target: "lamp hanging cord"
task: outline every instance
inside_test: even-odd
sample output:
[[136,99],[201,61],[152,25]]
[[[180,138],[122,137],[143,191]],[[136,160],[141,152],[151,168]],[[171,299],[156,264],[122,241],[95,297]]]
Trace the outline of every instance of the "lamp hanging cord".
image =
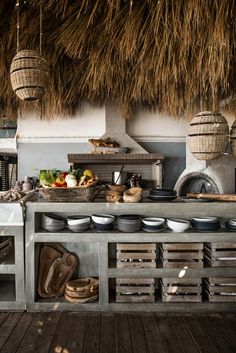
[[19,10],[20,4],[20,0],[17,0],[16,3],[16,9],[17,13],[16,11],[17,17],[17,30],[16,32],[17,36],[16,40],[17,38],[17,53],[19,50],[19,37],[20,27],[19,14],[20,8]]
[[42,1],[40,1],[40,40],[39,47],[40,55],[42,55],[42,39],[43,35],[42,22]]

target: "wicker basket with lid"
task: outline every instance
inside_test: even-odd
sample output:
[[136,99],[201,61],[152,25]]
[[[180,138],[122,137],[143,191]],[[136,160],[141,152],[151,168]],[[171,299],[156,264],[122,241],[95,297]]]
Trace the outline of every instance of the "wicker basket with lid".
[[219,113],[215,112],[205,111],[197,114],[192,120],[189,127],[188,136],[188,144],[190,151],[197,159],[202,160],[209,160],[217,158],[225,152],[227,148],[229,139],[229,127],[227,122],[225,118]]

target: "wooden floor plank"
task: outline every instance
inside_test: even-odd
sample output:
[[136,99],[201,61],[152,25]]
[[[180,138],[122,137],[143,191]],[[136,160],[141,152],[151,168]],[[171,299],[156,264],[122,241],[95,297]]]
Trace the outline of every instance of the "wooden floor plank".
[[217,328],[211,321],[208,317],[198,317],[197,319],[199,322],[202,328],[206,333],[210,339],[215,348],[218,353],[235,353],[235,351],[233,351],[230,345],[224,337],[220,335],[218,330]]
[[133,352],[132,347],[130,332],[129,323],[127,314],[123,314],[117,313],[115,315],[115,321],[116,341],[116,353],[131,353]]
[[87,319],[87,315],[82,313],[81,314],[79,313],[80,314],[75,314],[71,317],[72,323],[71,327],[71,331],[68,342],[67,349],[69,353],[82,353],[84,344],[85,334]]
[[51,343],[55,330],[51,330],[53,326],[56,330],[57,322],[59,321],[60,313],[59,312],[55,313],[36,313],[33,321],[30,327],[17,350],[17,353],[33,353],[38,352],[46,353],[49,351]]
[[142,317],[145,333],[147,340],[150,353],[157,353],[155,352],[162,353],[167,353],[161,337],[161,335],[154,316],[151,312],[150,314],[143,314]]
[[36,340],[36,352],[39,353],[43,353],[48,352],[51,346],[57,327],[60,317],[60,312],[53,312],[51,313],[45,313],[43,317],[42,318],[42,326],[41,331]]
[[27,332],[17,350],[17,353],[23,353],[21,352],[28,353],[33,353],[35,348],[35,342],[37,337],[39,333],[37,331],[41,329],[40,318],[40,313],[36,313],[35,315],[34,313],[34,318]]
[[199,350],[194,340],[189,331],[187,326],[186,326],[184,321],[182,318],[178,318],[170,317],[170,320],[173,328],[180,344],[184,352],[199,353]]
[[156,319],[162,338],[163,342],[168,353],[183,353],[183,351],[179,343],[177,338],[170,321],[168,318],[163,317],[159,318],[156,314]]
[[202,328],[196,318],[197,317],[184,317],[184,320],[187,326],[199,349],[201,353],[217,353],[217,352],[210,339],[206,333]]
[[100,314],[94,313],[92,313],[88,315],[88,316],[85,333],[83,352],[84,353],[99,353],[100,337]]
[[130,329],[131,339],[133,350],[136,353],[149,353],[149,350],[147,341],[143,324],[142,318],[140,314],[133,314],[133,313],[128,315]]
[[4,313],[0,313],[0,328],[4,322],[5,322],[7,318],[10,314],[9,312],[2,312]]
[[228,345],[234,353],[236,352],[236,345],[235,334],[231,327],[226,324],[220,315],[212,315],[214,316],[210,316],[210,318],[212,325],[217,330],[218,336],[220,336],[224,337],[224,340],[226,340]]
[[10,335],[19,320],[23,314],[24,313],[10,313],[6,318],[5,322],[4,322],[0,328],[0,349],[1,349]]
[[56,312],[42,313],[0,313],[0,353],[236,353],[236,315],[224,315],[216,314],[207,316],[203,315],[161,315],[153,313],[88,313]]
[[54,352],[60,353],[64,350],[67,349],[68,342],[71,330],[73,314],[66,312],[61,314],[58,324],[58,327],[53,338],[49,352],[50,353],[56,353]]
[[26,333],[29,327],[33,320],[34,315],[31,313],[24,313],[20,318],[19,320],[12,331],[10,335],[10,339],[7,340],[0,351],[0,353],[15,353],[22,340]]
[[115,315],[111,313],[104,313],[103,315],[102,313],[101,324],[101,331],[100,348],[100,352],[103,353],[114,353],[115,351],[115,346],[116,342],[115,337]]
[[228,315],[223,318],[226,323],[227,324],[232,328],[236,335],[236,316],[230,315]]

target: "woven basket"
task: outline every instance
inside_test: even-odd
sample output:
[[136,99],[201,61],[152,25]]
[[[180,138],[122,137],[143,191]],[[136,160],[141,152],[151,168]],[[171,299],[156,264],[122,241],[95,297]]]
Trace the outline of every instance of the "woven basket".
[[39,192],[45,200],[59,202],[90,202],[94,200],[99,194],[103,189],[103,186],[93,186],[88,188],[80,187],[61,187],[55,188],[51,187],[47,188],[38,188]]
[[10,69],[10,78],[12,87],[18,97],[23,100],[28,101],[33,101],[41,99],[45,93],[48,84],[49,76],[49,71],[48,66],[45,60],[37,51],[33,50],[22,50],[17,53],[13,59]]
[[232,151],[232,155],[236,157],[236,120],[235,120],[231,128],[230,133],[230,143]]
[[189,127],[188,136],[188,145],[191,152],[197,159],[202,160],[209,160],[217,158],[225,152],[227,148],[229,139],[229,128],[228,124],[226,120],[221,114],[214,112],[201,112],[194,117],[191,122]]
[[141,201],[142,197],[142,188],[138,187],[133,187],[124,192],[123,197],[124,202],[129,203],[136,203]]

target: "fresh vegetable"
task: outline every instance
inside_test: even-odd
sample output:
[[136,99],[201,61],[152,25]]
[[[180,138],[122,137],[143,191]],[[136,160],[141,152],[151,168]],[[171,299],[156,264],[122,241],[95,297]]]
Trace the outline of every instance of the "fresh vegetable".
[[85,186],[87,187],[94,183],[95,179],[95,177],[92,171],[88,169],[84,170],[80,168],[76,169],[74,169],[69,171],[65,171],[56,169],[48,170],[40,170],[39,177],[39,181],[41,186],[46,187],[74,187],[78,185],[81,186]]
[[60,187],[60,186],[57,182],[53,182],[51,186],[54,187]]
[[56,183],[60,185],[58,186],[64,186],[66,183],[65,179],[63,175],[63,173],[61,173],[56,179]]
[[40,170],[39,177],[39,179],[40,185],[48,187],[52,186],[52,185],[56,180],[58,173],[59,172],[55,169],[51,170]]
[[88,177],[91,178],[94,176],[93,172],[90,170],[88,169],[84,171],[83,174],[83,175]]
[[65,179],[66,183],[68,187],[73,187],[77,186],[78,183],[77,180],[76,176],[72,174],[68,174]]

